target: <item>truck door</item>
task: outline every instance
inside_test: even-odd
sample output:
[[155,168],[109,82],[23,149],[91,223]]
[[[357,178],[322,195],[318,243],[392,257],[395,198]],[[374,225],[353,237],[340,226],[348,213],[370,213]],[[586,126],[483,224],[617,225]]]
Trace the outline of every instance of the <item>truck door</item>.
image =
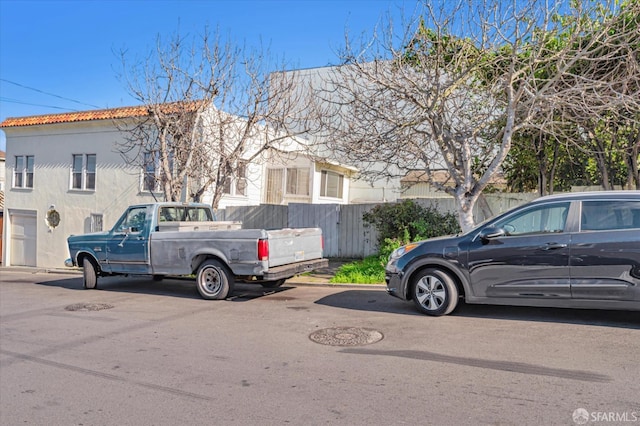
[[147,206],[137,206],[129,208],[125,214],[119,220],[111,231],[107,243],[107,262],[110,266],[112,272],[129,273],[149,273],[150,269],[149,260],[148,239],[150,231],[151,214],[147,210]]

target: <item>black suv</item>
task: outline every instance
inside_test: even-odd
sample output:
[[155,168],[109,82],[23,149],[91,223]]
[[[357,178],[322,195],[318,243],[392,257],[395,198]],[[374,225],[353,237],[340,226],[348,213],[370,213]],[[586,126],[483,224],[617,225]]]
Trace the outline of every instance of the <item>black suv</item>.
[[429,315],[444,315],[453,311],[461,298],[468,303],[632,310],[640,310],[640,191],[605,191],[563,194],[543,197],[509,211],[480,225],[468,232],[452,237],[436,238],[406,245],[393,252],[386,267],[387,293],[405,300],[412,300],[420,311]]

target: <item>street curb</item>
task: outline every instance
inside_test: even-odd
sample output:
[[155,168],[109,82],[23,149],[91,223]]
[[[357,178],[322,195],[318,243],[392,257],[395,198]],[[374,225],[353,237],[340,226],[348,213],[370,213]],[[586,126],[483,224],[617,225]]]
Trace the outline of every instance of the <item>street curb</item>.
[[[311,276],[310,275],[308,280],[301,279],[304,275],[291,278],[284,283],[284,285],[309,286],[334,287],[359,289],[364,288],[386,289],[386,284],[366,284],[344,283],[330,283],[329,281],[330,277],[325,274],[321,277],[322,278]],[[43,268],[23,266],[0,266],[0,271],[10,271],[36,274],[40,273],[51,274],[61,274],[82,275],[82,268]]]

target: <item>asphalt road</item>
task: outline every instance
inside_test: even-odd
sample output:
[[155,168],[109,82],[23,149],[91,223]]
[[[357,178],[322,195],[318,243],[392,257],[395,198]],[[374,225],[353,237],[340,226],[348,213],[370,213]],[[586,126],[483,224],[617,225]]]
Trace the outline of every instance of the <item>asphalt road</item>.
[[412,305],[388,296],[380,287],[331,287],[289,283],[274,292],[255,286],[238,286],[235,297],[225,301],[200,300],[193,281],[166,280],[159,284],[144,278],[101,278],[98,290],[83,290],[80,276],[0,269],[0,425],[13,425],[529,425],[616,424],[640,424],[640,313],[463,305],[451,316],[433,318],[417,314]]

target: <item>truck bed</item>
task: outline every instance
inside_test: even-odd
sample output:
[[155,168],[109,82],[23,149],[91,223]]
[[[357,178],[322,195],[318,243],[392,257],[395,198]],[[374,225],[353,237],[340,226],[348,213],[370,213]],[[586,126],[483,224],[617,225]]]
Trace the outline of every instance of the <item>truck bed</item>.
[[[317,228],[299,229],[266,230],[258,229],[188,230],[156,232],[151,234],[149,243],[150,259],[154,274],[190,274],[192,270],[192,260],[197,256],[214,256],[223,260],[231,269],[234,274],[240,276],[266,276],[275,268],[318,259],[322,259],[321,229]],[[257,250],[258,240],[267,240],[269,244],[269,255],[268,260],[257,259]],[[304,266],[304,271],[309,270],[309,266]]]

